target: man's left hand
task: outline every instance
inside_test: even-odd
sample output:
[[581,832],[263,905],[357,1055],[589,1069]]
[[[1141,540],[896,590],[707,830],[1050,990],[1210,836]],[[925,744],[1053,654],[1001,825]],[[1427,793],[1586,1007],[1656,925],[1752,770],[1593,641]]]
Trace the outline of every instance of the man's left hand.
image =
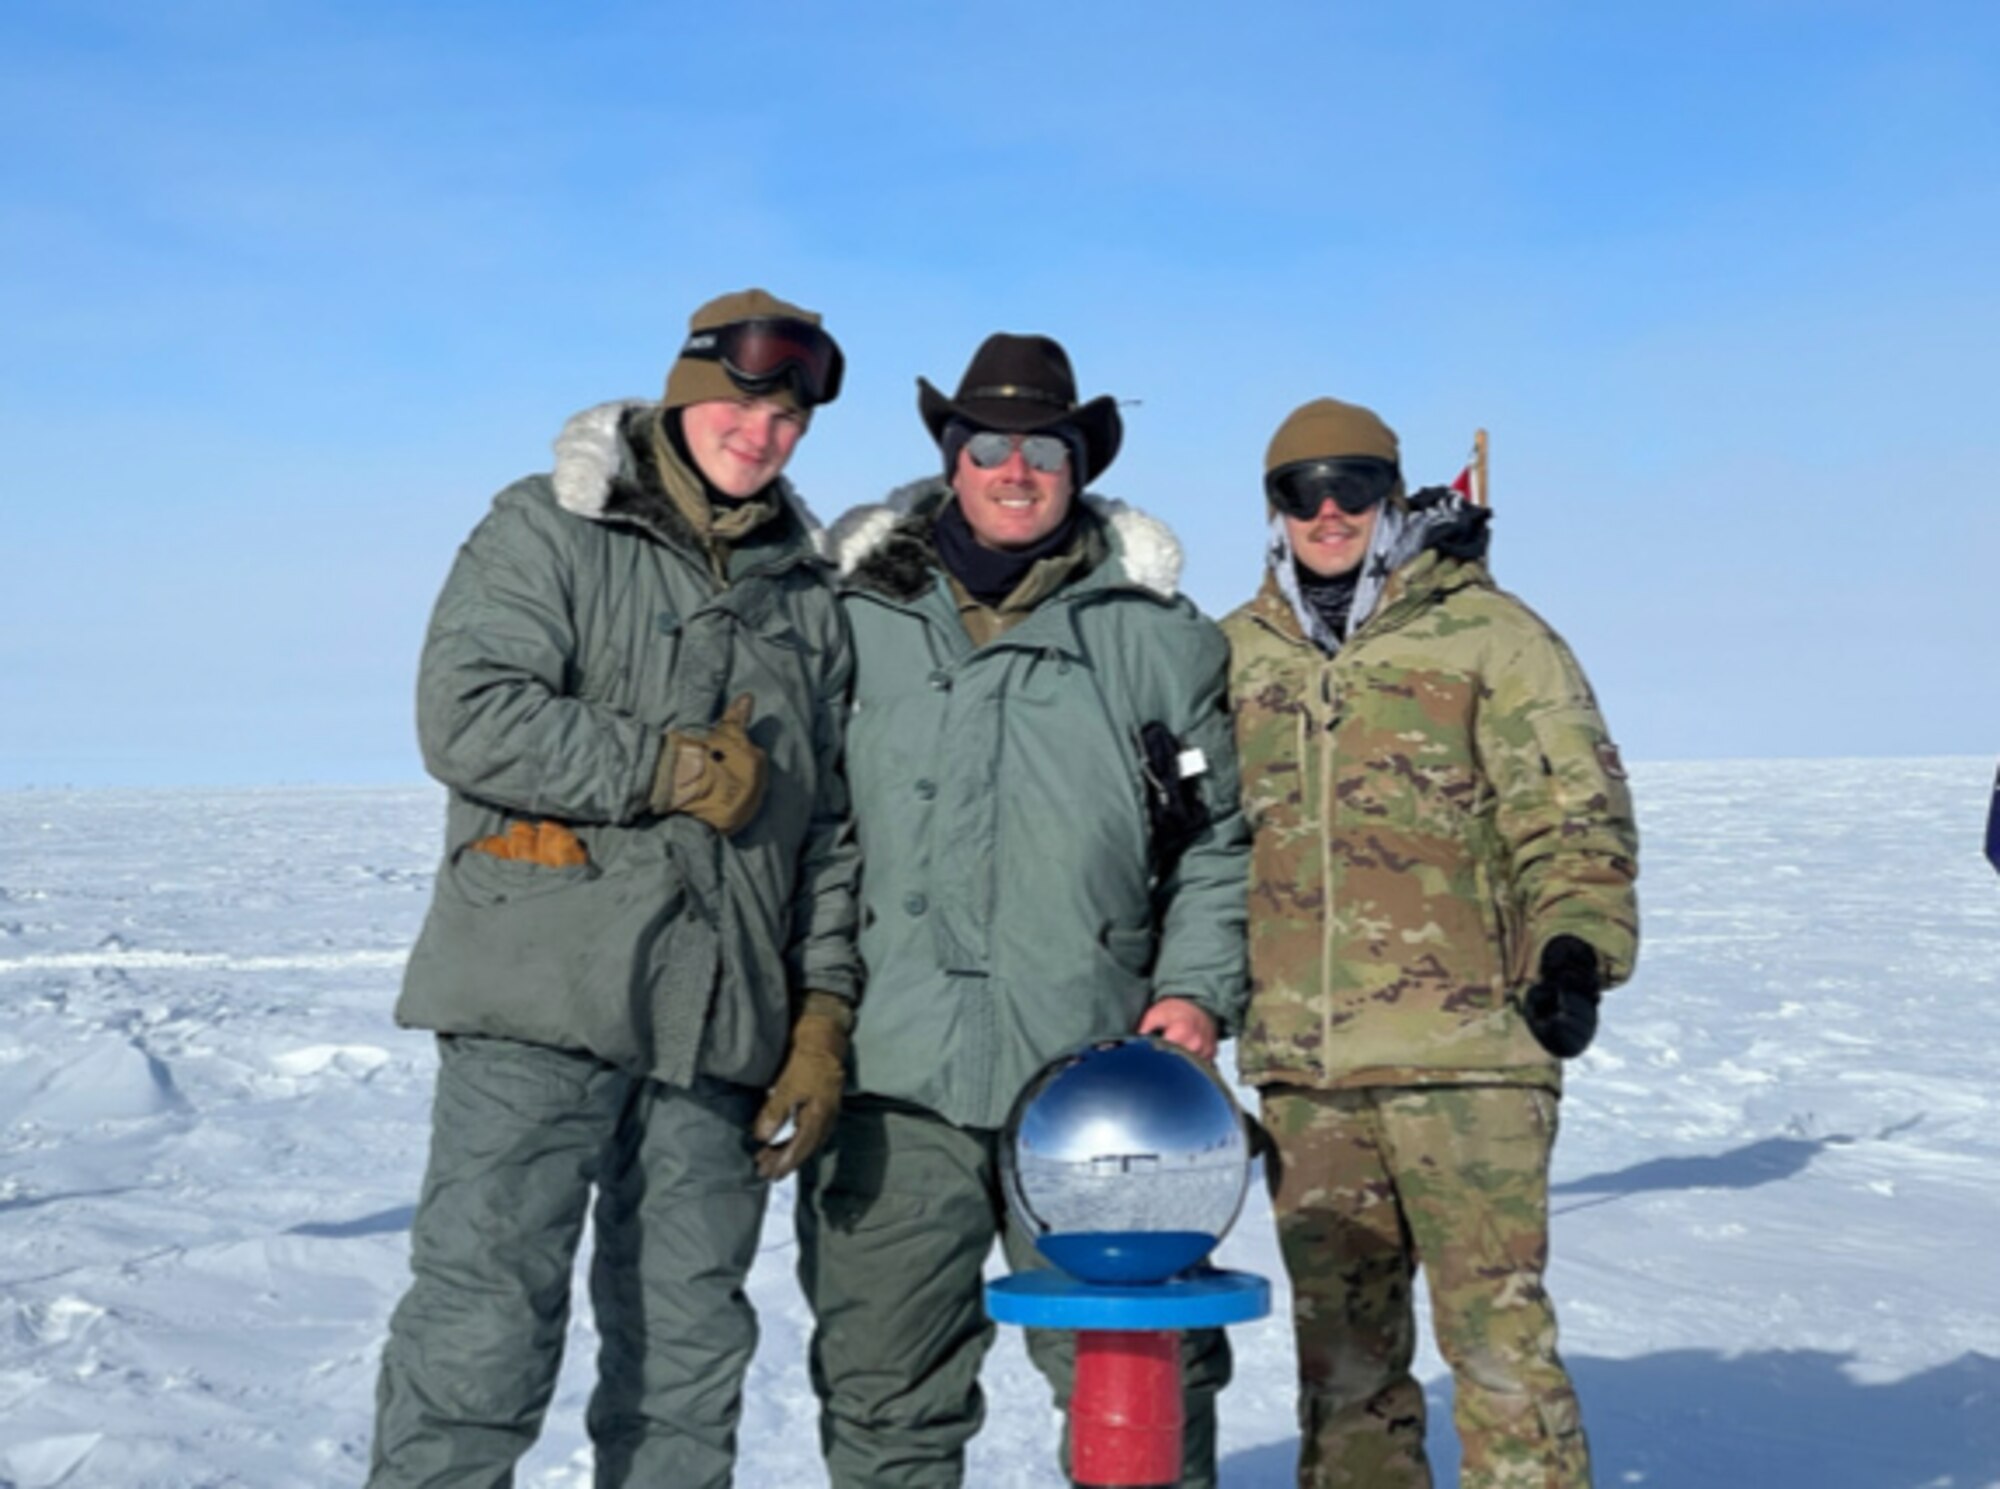
[[[851,1006],[827,993],[809,992],[794,1027],[790,1053],[753,1124],[752,1135],[761,1145],[754,1160],[760,1176],[774,1183],[792,1173],[825,1142],[837,1119],[845,1080],[845,1062],[853,1016]],[[793,1132],[782,1141],[773,1141],[788,1124]]]
[[1213,1061],[1219,1045],[1219,1032],[1215,1018],[1198,1005],[1184,998],[1170,997],[1161,999],[1149,1006],[1138,1025],[1137,1032],[1156,1036],[1207,1061]]
[[1597,1029],[1602,980],[1598,955],[1592,945],[1571,934],[1557,934],[1544,947],[1538,981],[1528,989],[1522,1000],[1522,1011],[1532,1035],[1550,1054],[1564,1060],[1576,1057],[1589,1047]]

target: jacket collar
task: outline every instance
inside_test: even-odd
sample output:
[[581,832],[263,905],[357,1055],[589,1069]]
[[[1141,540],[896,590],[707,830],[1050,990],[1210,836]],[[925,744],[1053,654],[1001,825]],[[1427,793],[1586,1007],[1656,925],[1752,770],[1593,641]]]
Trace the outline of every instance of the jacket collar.
[[[556,458],[552,479],[559,506],[577,516],[591,521],[631,525],[672,546],[699,554],[703,543],[666,491],[643,439],[626,438],[626,431],[653,413],[657,405],[643,400],[618,400],[584,410],[570,417],[554,442]],[[745,543],[745,547],[770,542],[782,558],[823,557],[825,531],[788,481],[779,476],[777,485],[784,516]]]
[[[932,533],[938,511],[951,494],[947,482],[935,476],[898,487],[883,502],[856,507],[837,519],[827,531],[825,549],[851,587],[872,591],[904,604],[918,598],[931,586],[940,565]],[[1083,582],[1128,583],[1167,599],[1176,595],[1184,554],[1170,527],[1127,503],[1086,492],[1082,498],[1088,513],[1100,523],[1111,547],[1111,557]]]

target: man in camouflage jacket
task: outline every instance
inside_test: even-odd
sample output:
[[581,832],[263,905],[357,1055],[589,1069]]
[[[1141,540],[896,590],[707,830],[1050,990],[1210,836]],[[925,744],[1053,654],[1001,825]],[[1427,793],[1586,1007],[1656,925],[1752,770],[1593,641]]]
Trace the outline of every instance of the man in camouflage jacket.
[[1294,1285],[1304,1486],[1428,1487],[1423,1392],[1413,1376],[1415,1268],[1425,1270],[1439,1348],[1453,1371],[1464,1486],[1566,1489],[1590,1483],[1587,1447],[1545,1288],[1547,1183],[1563,1060],[1582,1052],[1595,1030],[1599,993],[1629,976],[1636,953],[1636,834],[1624,772],[1583,673],[1558,635],[1493,582],[1484,563],[1488,513],[1441,489],[1405,496],[1395,435],[1369,410],[1322,398],[1288,416],[1266,454],[1271,566],[1259,594],[1226,620],[1244,797],[1254,836],[1250,918],[1252,1000],[1237,1052],[1276,1147],[1269,1173],[1284,1260]]

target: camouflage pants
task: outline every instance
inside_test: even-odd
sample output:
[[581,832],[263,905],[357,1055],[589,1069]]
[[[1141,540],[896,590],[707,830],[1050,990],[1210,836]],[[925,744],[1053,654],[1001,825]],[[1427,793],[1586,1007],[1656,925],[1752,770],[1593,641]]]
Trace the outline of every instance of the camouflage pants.
[[1263,1116],[1278,1151],[1269,1173],[1282,1255],[1292,1283],[1299,1363],[1302,1489],[1428,1489],[1424,1397],[1411,1369],[1417,1341],[1413,1291],[1416,1267],[1424,1268],[1439,1351],[1452,1369],[1463,1489],[1588,1489],[1591,1471],[1576,1396],[1556,1350],[1556,1321],[1542,1278],[1547,1256],[1547,1174],[1556,1128],[1556,1097],[1545,1089],[1521,1086],[1443,1086],[1323,1091],[1274,1086],[1263,1090]]

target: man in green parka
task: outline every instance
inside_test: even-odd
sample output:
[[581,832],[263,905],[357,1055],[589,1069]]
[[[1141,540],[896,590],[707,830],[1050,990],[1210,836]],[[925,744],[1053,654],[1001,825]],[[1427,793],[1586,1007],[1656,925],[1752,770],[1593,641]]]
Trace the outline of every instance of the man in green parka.
[[824,1139],[838,1107],[859,971],[854,946],[856,863],[841,756],[852,668],[844,625],[806,513],[781,475],[815,408],[838,395],[842,356],[814,314],[753,289],[714,300],[696,312],[659,404],[607,404],[574,417],[558,439],[555,470],[508,486],[461,550],[433,614],[418,679],[419,732],[427,768],[450,789],[444,859],[396,1013],[401,1024],[437,1031],[440,1061],[430,1162],[412,1228],[413,1284],[394,1314],[381,1370],[370,1489],[502,1485],[536,1436],[554,1388],[569,1315],[571,1269],[587,1212],[596,1224],[590,1288],[602,1344],[588,1418],[599,1485],[729,1485],[742,1386],[757,1328],[744,1292],[769,1187]]
[[[979,1367],[994,1335],[981,1299],[984,1263],[998,1235],[1014,1267],[1037,1265],[1032,1243],[1008,1222],[997,1175],[1001,1129],[1019,1089],[1050,1059],[1087,1040],[1146,1030],[1209,1059],[1241,1010],[1246,843],[1225,701],[1227,648],[1218,629],[1175,591],[1181,551],[1161,523],[1083,491],[1116,456],[1122,429],[1113,398],[1079,403],[1067,353],[1048,337],[996,334],[979,347],[952,399],[920,379],[919,408],[947,472],[843,518],[832,533],[857,660],[848,758],[864,864],[860,945],[868,982],[854,1041],[854,1085],[829,1146],[808,1166],[798,1208],[802,1281],[817,1316],[812,1365],[831,1483],[839,1488],[960,1485],[966,1445],[982,1421]],[[1214,1329],[1188,1339],[1186,1485],[1215,1484],[1214,1396],[1229,1376],[1226,1340]],[[1067,1403],[1073,1353],[1071,1336],[1031,1329],[1029,1353]]]
[[1600,993],[1628,977],[1637,952],[1636,833],[1624,772],[1584,675],[1560,637],[1515,598],[1495,588],[1485,565],[1488,514],[1441,488],[1405,495],[1395,434],[1368,409],[1320,398],[1288,416],[1266,452],[1269,571],[1258,595],[1226,619],[1245,805],[1254,833],[1250,905],[1251,1002],[1237,1050],[1243,1078],[1257,1086],[1276,1153],[1267,1170],[1294,1307],[1300,1378],[1301,1486],[1428,1489],[1423,1389],[1413,1376],[1415,1269],[1424,1268],[1439,1349],[1452,1369],[1464,1489],[1577,1489],[1590,1483],[1587,1447],[1545,1286],[1548,1175],[1563,1061],[1582,1052],[1594,1034]]

